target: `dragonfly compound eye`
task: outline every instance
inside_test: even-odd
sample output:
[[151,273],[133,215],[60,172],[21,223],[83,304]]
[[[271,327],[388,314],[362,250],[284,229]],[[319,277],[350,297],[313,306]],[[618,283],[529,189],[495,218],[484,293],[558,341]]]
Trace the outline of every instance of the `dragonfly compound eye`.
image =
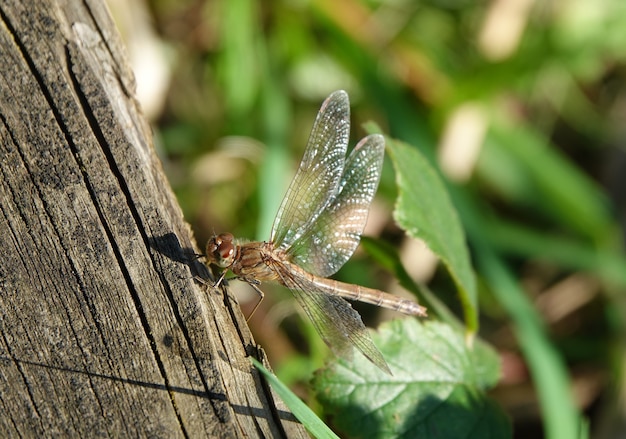
[[234,246],[232,242],[228,241],[223,241],[220,245],[217,251],[219,252],[220,259],[223,266],[231,265],[234,255]]
[[209,262],[223,268],[228,267],[233,263],[235,252],[235,248],[232,234],[224,233],[213,237],[207,242],[206,253]]

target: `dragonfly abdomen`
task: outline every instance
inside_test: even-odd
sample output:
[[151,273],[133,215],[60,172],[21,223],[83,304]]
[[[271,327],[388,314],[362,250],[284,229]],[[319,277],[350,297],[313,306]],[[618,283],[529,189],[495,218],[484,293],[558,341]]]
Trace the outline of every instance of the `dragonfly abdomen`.
[[379,290],[368,288],[358,285],[344,283],[336,280],[318,277],[306,272],[298,267],[298,268],[310,283],[314,284],[317,288],[327,293],[340,296],[350,300],[363,302],[382,307],[410,315],[427,316],[426,309],[418,304],[410,300],[401,298]]

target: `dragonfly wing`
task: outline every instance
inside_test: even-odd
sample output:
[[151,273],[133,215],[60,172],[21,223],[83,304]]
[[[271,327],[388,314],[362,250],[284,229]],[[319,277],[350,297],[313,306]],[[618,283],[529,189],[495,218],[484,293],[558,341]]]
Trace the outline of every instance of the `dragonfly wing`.
[[365,357],[382,370],[391,375],[391,372],[382,354],[374,344],[358,312],[352,308],[351,304],[339,296],[332,295],[320,290],[317,286],[301,275],[287,270],[283,264],[277,264],[276,270],[285,286],[290,289],[324,341],[336,355],[351,360],[354,346],[358,349]]
[[271,240],[277,247],[286,249],[307,231],[330,201],[336,192],[342,175],[349,136],[350,121],[349,98],[345,91],[335,91],[324,101],[315,121],[300,165],[281,204],[272,229]]
[[370,205],[379,183],[384,155],[384,136],[375,134],[362,139],[348,157],[335,196],[330,204],[319,215],[315,223],[311,224],[310,230],[298,239],[289,250],[292,261],[315,275],[327,277],[335,273],[352,255],[358,246],[362,232],[366,224]]

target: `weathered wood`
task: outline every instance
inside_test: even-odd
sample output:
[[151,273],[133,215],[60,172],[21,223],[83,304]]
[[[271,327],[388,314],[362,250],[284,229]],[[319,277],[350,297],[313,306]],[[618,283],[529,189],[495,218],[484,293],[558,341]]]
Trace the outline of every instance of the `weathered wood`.
[[134,83],[117,34],[103,3],[95,1],[44,2],[0,1],[0,319],[0,437],[99,437],[305,437],[306,433],[272,395],[246,357],[258,352],[236,303],[218,291],[208,291],[194,280],[194,276],[208,277],[207,269],[192,256],[197,249],[152,148],[150,132],[134,98]]

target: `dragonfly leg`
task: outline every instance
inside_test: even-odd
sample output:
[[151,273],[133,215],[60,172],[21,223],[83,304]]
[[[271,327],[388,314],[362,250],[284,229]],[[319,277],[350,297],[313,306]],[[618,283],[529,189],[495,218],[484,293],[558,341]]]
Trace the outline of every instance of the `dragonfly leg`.
[[220,276],[214,285],[215,288],[219,288],[219,287],[224,281],[224,279],[228,270],[224,270],[221,274]]
[[198,275],[194,275],[193,278],[196,281],[206,287],[210,285],[215,288],[219,288],[219,286],[226,282],[229,279],[225,279],[226,271],[223,271],[218,280],[213,284],[206,279]]
[[259,296],[259,299],[249,316],[246,319],[247,323],[256,311],[264,298],[264,294],[262,290],[260,289],[258,285],[260,285],[260,281],[256,280],[257,279],[240,278],[240,280],[242,280],[249,284],[256,292]]

